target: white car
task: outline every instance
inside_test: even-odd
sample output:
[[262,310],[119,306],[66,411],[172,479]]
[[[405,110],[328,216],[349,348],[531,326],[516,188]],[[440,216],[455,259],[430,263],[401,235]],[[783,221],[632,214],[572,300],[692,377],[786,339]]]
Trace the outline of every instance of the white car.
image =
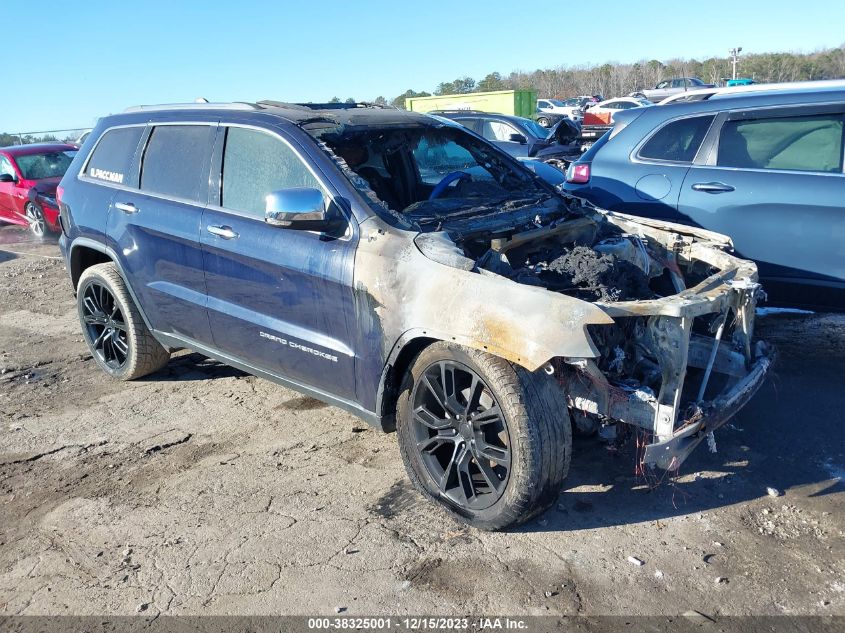
[[565,101],[551,98],[549,99],[538,99],[537,104],[538,114],[544,112],[561,115],[576,121],[583,120],[583,110],[581,107],[579,99],[572,99]]
[[621,97],[605,100],[591,107],[588,112],[592,115],[610,114],[610,122],[613,122],[614,114],[620,111],[640,107],[646,107],[656,105],[645,99],[633,97]]

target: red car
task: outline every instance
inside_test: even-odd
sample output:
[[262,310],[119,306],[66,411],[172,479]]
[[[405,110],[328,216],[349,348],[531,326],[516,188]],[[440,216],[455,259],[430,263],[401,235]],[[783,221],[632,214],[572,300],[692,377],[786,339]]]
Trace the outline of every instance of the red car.
[[59,232],[59,212],[56,200],[56,188],[77,152],[77,148],[71,145],[60,143],[35,144],[0,148],[0,221],[29,226],[34,235],[41,237],[48,231]]

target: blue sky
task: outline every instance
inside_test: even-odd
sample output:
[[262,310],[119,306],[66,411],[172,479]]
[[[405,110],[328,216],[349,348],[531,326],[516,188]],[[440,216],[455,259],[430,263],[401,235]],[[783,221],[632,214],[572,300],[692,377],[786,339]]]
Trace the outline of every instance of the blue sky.
[[769,0],[678,2],[597,0],[522,3],[494,0],[483,3],[433,0],[276,1],[138,0],[131,2],[88,0],[84,2],[1,0],[2,15],[21,17],[19,26],[6,31],[4,78],[0,92],[0,131],[31,131],[93,125],[98,117],[135,104],[191,101],[200,95],[215,101],[273,99],[293,101],[323,101],[335,96],[367,100],[382,95],[389,99],[409,88],[432,91],[438,83],[467,75],[477,79],[492,71],[502,72],[640,59],[697,58],[726,54],[730,46],[742,46],[745,52],[808,51],[845,44],[845,2],[813,3],[814,10],[802,10],[792,2]]

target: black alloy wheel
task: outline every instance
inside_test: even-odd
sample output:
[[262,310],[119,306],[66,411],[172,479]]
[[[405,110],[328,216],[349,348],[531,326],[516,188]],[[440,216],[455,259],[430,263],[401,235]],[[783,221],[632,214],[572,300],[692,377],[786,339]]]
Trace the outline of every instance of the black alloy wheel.
[[421,379],[416,384],[411,395],[412,410],[411,429],[422,463],[442,494],[458,506],[470,510],[482,510],[490,507],[499,500],[507,487],[511,469],[511,442],[507,423],[500,407],[491,390],[474,370],[461,363],[442,359],[426,368]]
[[127,326],[119,305],[112,293],[106,286],[96,281],[92,281],[84,288],[82,305],[83,309],[83,322],[91,348],[102,364],[114,371],[118,371],[126,364],[129,354],[129,339]]

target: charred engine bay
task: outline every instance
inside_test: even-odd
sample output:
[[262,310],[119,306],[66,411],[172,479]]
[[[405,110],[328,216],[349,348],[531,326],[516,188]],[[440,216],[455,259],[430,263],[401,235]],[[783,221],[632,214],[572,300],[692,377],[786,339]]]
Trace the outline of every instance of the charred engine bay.
[[474,260],[479,271],[492,272],[523,284],[542,287],[587,301],[613,302],[618,301],[650,299],[677,293],[679,281],[693,285],[708,275],[713,270],[684,270],[684,279],[672,278],[669,272],[671,256],[664,247],[644,237],[628,234],[605,222],[597,222],[586,216],[565,216],[545,226],[535,224],[521,231],[496,234],[491,232],[451,234],[466,256]]
[[536,250],[530,249],[513,263],[507,255],[490,250],[479,263],[480,266],[524,284],[541,286],[551,290],[568,294],[587,301],[613,301],[648,298],[655,294],[649,288],[647,274],[636,265],[609,252],[603,252],[584,245],[558,245],[542,247]]

